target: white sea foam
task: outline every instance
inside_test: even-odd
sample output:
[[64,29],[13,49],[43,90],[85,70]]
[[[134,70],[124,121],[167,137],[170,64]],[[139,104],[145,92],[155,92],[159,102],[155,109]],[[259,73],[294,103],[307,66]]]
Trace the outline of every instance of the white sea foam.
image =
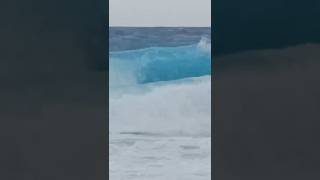
[[109,163],[110,167],[109,171],[111,180],[192,180],[211,180],[211,139],[207,137],[194,138],[190,137],[146,137],[130,135],[116,135],[111,137],[109,147]]
[[118,91],[111,91],[110,94],[109,112],[110,120],[110,133],[131,132],[135,132],[168,135],[193,135],[208,136],[210,135],[211,113],[211,85],[210,76],[204,76],[199,78],[191,78],[170,82],[152,83],[145,85],[141,85],[124,92]]

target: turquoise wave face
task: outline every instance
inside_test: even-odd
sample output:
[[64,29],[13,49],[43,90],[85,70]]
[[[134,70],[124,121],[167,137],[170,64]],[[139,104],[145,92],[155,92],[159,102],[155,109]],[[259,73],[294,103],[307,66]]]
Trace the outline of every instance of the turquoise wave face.
[[110,67],[110,80],[111,85],[120,85],[141,84],[160,81],[168,81],[191,77],[197,77],[211,74],[211,44],[200,41],[198,44],[188,46],[174,47],[155,47],[137,50],[122,51],[110,53],[109,63]]

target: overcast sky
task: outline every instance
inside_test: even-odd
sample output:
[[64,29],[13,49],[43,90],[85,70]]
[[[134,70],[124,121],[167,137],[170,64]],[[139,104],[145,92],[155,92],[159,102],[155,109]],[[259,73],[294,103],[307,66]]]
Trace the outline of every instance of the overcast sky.
[[109,0],[109,22],[110,26],[204,26],[206,27],[211,25],[211,0]]

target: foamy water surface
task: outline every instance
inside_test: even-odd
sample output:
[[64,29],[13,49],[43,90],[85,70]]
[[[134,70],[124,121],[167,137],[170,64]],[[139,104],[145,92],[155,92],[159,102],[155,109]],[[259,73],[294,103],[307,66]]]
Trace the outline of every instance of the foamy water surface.
[[[161,180],[165,179],[170,180],[207,180],[211,179],[210,173],[211,149],[211,44],[205,32],[211,32],[203,29],[168,29],[152,30],[142,29],[129,29],[133,37],[142,41],[137,43],[143,48],[130,48],[122,50],[116,48],[122,47],[121,41],[129,45],[125,29],[114,29],[112,40],[118,39],[115,52],[110,52],[109,61],[109,121],[110,129],[109,150],[110,180],[132,180],[136,179]],[[167,43],[160,39],[163,34],[173,34],[179,37]],[[138,34],[143,31],[146,35],[144,39]]]

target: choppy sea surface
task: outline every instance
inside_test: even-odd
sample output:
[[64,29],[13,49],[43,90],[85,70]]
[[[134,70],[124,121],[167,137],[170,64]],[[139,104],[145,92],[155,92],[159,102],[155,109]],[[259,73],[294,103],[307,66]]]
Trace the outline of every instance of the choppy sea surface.
[[210,28],[140,28],[110,27],[109,32],[109,136],[109,171],[111,180],[211,180],[211,41]]

